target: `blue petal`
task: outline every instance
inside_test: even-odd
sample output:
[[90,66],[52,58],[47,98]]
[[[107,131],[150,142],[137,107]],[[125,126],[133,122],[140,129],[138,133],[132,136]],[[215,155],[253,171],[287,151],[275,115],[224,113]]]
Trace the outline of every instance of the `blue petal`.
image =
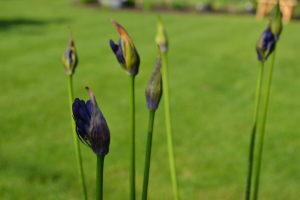
[[74,64],[73,63],[73,59],[72,56],[73,52],[70,48],[68,53],[67,51],[70,65]]
[[89,134],[89,128],[90,128],[88,124],[84,124],[84,128],[87,134],[88,132]]
[[84,129],[84,124],[83,123],[80,119],[76,119],[76,126],[82,129],[83,127]]
[[86,138],[86,134],[85,130],[78,127],[77,129],[77,133],[84,139]]
[[80,100],[77,98],[76,98],[72,106],[73,116],[74,114],[75,119],[79,117],[78,115],[78,111],[80,107]]
[[80,107],[85,107],[85,101],[84,100],[80,100]]
[[116,53],[118,49],[118,46],[111,40],[110,39],[110,43],[111,49],[112,49],[114,53]]
[[90,117],[92,116],[92,105],[89,99],[86,104],[87,109]]
[[85,123],[89,124],[90,121],[90,117],[88,113],[87,109],[84,105],[84,107],[81,107],[79,110],[80,117],[82,118]]

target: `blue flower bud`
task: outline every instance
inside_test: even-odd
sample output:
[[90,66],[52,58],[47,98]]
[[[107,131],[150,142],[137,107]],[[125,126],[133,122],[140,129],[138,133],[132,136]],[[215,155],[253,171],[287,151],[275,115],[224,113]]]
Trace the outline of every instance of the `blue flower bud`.
[[78,59],[77,56],[73,39],[72,30],[73,29],[69,29],[71,30],[71,36],[70,41],[68,47],[64,53],[62,57],[62,61],[65,68],[65,72],[69,75],[72,75],[74,73],[75,67],[76,67],[78,63]]
[[147,104],[149,110],[156,110],[158,107],[162,94],[162,82],[161,65],[162,67],[161,59],[161,55],[160,48],[158,45],[158,54],[154,70],[152,75],[149,81],[145,92],[146,96]]
[[111,48],[115,54],[119,63],[126,71],[128,75],[134,75],[138,74],[139,67],[140,61],[139,54],[138,54],[134,45],[129,36],[123,27],[113,20],[109,20],[115,25],[120,34],[120,39],[118,44],[116,44],[111,40],[110,39],[110,44]]
[[110,133],[105,119],[97,104],[95,97],[91,90],[87,86],[86,89],[91,99],[86,102],[86,103],[82,100],[76,98],[72,106],[73,113],[73,117],[75,121],[76,125],[76,131],[80,141],[93,150],[95,154],[100,155],[104,155],[108,154],[109,150],[110,138]]
[[265,30],[259,39],[256,45],[256,50],[258,55],[258,59],[261,61],[265,61],[272,52],[274,49],[276,44],[275,37],[271,30],[270,26],[269,24],[266,30]]

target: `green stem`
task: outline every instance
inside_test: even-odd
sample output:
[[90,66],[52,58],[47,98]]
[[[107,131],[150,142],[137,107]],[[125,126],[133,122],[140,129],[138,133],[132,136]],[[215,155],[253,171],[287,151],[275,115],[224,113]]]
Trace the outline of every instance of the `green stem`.
[[264,65],[264,61],[261,61],[261,63],[258,75],[256,92],[255,99],[255,103],[253,124],[251,137],[250,142],[249,158],[248,169],[248,173],[246,191],[246,200],[250,200],[251,190],[252,169],[253,167],[253,159],[255,143],[256,130],[258,114],[260,98],[261,94],[261,90],[263,75]]
[[73,136],[75,148],[75,154],[76,154],[78,170],[81,182],[83,195],[84,199],[87,200],[87,195],[84,181],[84,177],[82,165],[82,161],[80,151],[80,149],[78,137],[76,132],[76,128],[75,123],[72,117],[73,115],[72,109],[72,105],[74,100],[73,94],[72,79],[72,75],[68,75],[68,85],[69,101],[71,117],[72,126],[73,132]]
[[133,75],[130,76],[130,128],[131,132],[130,137],[130,198],[131,200],[135,200],[135,107],[134,82],[135,76]]
[[173,145],[173,138],[171,128],[170,106],[169,95],[168,75],[167,60],[167,54],[166,52],[162,52],[162,71],[163,87],[163,91],[165,107],[165,108],[166,127],[168,146],[169,157],[170,167],[171,177],[172,181],[174,196],[175,200],[179,200],[178,186],[177,179],[175,163]]
[[96,177],[96,200],[102,200],[103,198],[103,175],[104,159],[105,155],[97,155],[97,160]]
[[149,122],[148,129],[147,147],[146,148],[145,166],[144,173],[143,189],[142,196],[142,200],[146,200],[147,198],[148,185],[149,179],[150,162],[151,156],[152,138],[153,128],[155,112],[155,110],[150,110]]
[[258,196],[259,184],[260,171],[261,165],[261,161],[263,146],[264,135],[267,113],[269,98],[271,83],[272,79],[272,75],[274,64],[276,50],[276,46],[273,53],[270,66],[268,74],[267,84],[265,93],[264,106],[263,105],[262,121],[261,130],[259,138],[258,149],[257,160],[255,170],[256,168],[255,174],[253,199],[256,200],[257,200]]

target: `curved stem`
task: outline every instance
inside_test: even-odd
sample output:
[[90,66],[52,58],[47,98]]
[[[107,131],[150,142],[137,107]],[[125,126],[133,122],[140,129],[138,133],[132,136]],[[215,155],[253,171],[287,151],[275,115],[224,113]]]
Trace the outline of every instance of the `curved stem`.
[[259,185],[260,171],[261,165],[261,161],[263,146],[264,135],[267,113],[269,98],[271,83],[272,79],[272,75],[274,64],[276,50],[276,46],[272,55],[271,63],[269,69],[267,83],[265,94],[264,104],[263,108],[262,119],[261,131],[259,136],[258,151],[257,160],[255,169],[256,169],[255,173],[254,188],[253,199],[256,200],[257,200],[258,196]]
[[152,138],[153,130],[154,118],[155,114],[155,110],[150,110],[149,120],[148,131],[147,145],[146,150],[145,162],[144,177],[143,185],[142,200],[146,200],[147,198],[148,185],[149,179],[150,162],[151,156]]
[[130,90],[130,128],[131,132],[130,137],[130,198],[131,200],[135,200],[135,108],[134,81],[135,77],[136,76],[133,75],[129,76],[130,82],[130,86],[129,84]]
[[171,125],[170,106],[168,81],[168,77],[167,58],[167,54],[166,52],[162,52],[162,71],[163,87],[163,91],[165,107],[165,108],[166,127],[168,146],[169,157],[170,167],[171,177],[172,181],[174,196],[175,200],[179,200],[177,177],[175,163],[173,145],[173,138],[171,129]]
[[105,155],[97,155],[97,160],[96,177],[96,200],[102,200],[103,198],[103,173],[104,163],[104,159]]
[[250,200],[251,192],[251,181],[252,177],[253,159],[255,143],[256,130],[258,114],[260,98],[261,94],[261,90],[263,75],[264,65],[264,61],[261,61],[260,70],[259,68],[257,83],[256,93],[255,98],[255,102],[254,115],[252,131],[250,142],[249,158],[248,169],[248,173],[246,191],[246,200]]
[[78,170],[80,178],[83,195],[84,199],[87,200],[87,196],[84,179],[83,169],[82,165],[82,161],[80,151],[79,141],[77,136],[75,123],[72,117],[73,115],[72,109],[72,105],[74,100],[73,94],[72,79],[72,75],[68,75],[68,85],[69,101],[71,117],[72,126],[73,132],[73,136],[75,148],[75,154],[76,154]]

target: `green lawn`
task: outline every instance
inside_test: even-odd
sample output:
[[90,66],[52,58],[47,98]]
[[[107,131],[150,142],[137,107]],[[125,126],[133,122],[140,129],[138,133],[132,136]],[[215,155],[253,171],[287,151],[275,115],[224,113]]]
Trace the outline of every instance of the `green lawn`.
[[[145,148],[147,133],[148,113],[144,92],[154,67],[157,51],[155,43],[157,13],[136,11],[106,11],[74,5],[71,1],[54,0],[50,1],[31,0],[13,1],[4,0],[0,2],[0,200],[16,199],[29,200],[37,199],[50,200],[81,200],[81,195],[76,164],[69,112],[67,88],[67,77],[61,62],[61,57],[69,42],[69,26],[73,27],[75,43],[80,61],[74,76],[74,96],[87,100],[88,95],[83,87],[89,86],[94,93],[111,131],[111,142],[110,151],[105,160],[104,185],[104,198],[108,200],[129,199],[129,79],[124,70],[119,66],[109,46],[109,39],[118,40],[119,34],[109,19],[113,18],[125,27],[133,40],[141,58],[140,72],[136,78],[136,164],[137,198],[141,198]],[[183,200],[243,200],[246,180],[248,150],[252,119],[258,64],[254,47],[258,38],[267,25],[268,21],[256,21],[253,16],[214,15],[189,13],[160,13],[168,32],[170,43],[169,61],[171,106],[176,160],[178,171],[180,194]],[[300,45],[299,34],[300,22],[294,21],[285,26],[278,47],[273,79],[266,130],[261,180],[260,199],[267,200],[293,200],[299,197],[300,174],[299,170],[300,134],[300,98],[299,85],[300,63],[299,59]],[[149,189],[149,200],[173,200],[167,152],[163,103],[162,101],[155,118]],[[96,158],[92,151],[81,145],[89,199],[95,199],[95,174]]]

